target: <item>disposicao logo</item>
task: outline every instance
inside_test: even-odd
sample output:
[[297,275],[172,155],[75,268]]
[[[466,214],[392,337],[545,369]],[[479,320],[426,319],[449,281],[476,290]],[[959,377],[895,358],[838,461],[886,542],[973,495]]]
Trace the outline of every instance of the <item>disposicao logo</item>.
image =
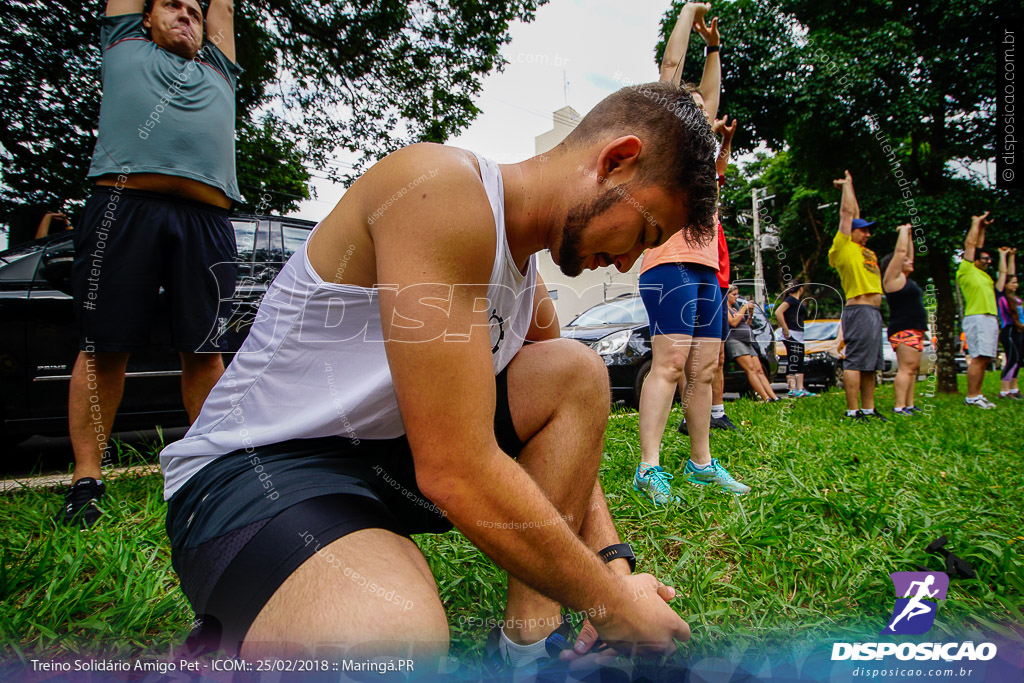
[[896,599],[892,617],[883,634],[917,635],[925,633],[933,626],[937,607],[937,600],[945,601],[947,594],[949,579],[948,575],[942,572],[895,572],[889,575],[894,586]]
[[[894,588],[896,599],[892,614],[886,627],[880,635],[923,635],[933,626],[937,609],[937,601],[946,599],[949,581],[948,575],[942,572],[895,572],[890,575]],[[897,643],[893,642],[871,643],[834,643],[831,660],[879,660],[893,655],[900,660],[933,660],[956,661],[961,659],[986,661],[996,657],[997,649],[993,643],[982,643],[976,646],[970,641],[960,643]]]

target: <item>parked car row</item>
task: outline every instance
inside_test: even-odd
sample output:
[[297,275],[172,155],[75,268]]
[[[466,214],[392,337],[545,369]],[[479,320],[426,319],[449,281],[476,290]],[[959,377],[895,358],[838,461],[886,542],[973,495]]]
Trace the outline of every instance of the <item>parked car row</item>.
[[[820,319],[805,324],[805,385],[821,388],[842,387],[843,362],[845,347],[842,336],[842,327],[840,319]],[[888,340],[887,328],[882,328],[883,369],[877,373],[879,381],[893,381],[898,370],[897,356]],[[926,331],[923,353],[918,373],[918,380],[925,378],[934,371],[935,363],[934,342],[930,333]],[[775,331],[776,352],[779,357],[779,377],[784,376],[788,365],[781,328]]]
[[[28,242],[0,254],[0,440],[17,441],[32,435],[67,435],[68,386],[78,345],[70,283],[71,266],[74,253],[71,230]],[[233,314],[227,330],[229,352],[237,351],[247,334],[267,286],[294,251],[302,245],[315,223],[303,220],[241,214],[232,216],[238,248],[238,269]],[[170,346],[168,303],[162,290],[152,319],[151,346],[130,355],[122,404],[115,422],[115,431],[151,427],[155,424],[171,427],[189,424],[180,397],[180,359]]]
[[[608,369],[613,400],[623,400],[637,407],[643,382],[650,370],[652,358],[651,335],[648,317],[640,296],[636,294],[626,294],[586,310],[562,328],[562,336],[585,343],[602,356]],[[778,365],[772,327],[762,309],[756,306],[751,321],[754,339],[753,345],[767,377],[775,377]],[[746,394],[752,392],[745,373],[733,359],[727,358],[725,369],[725,391]],[[740,298],[740,305],[746,302]]]

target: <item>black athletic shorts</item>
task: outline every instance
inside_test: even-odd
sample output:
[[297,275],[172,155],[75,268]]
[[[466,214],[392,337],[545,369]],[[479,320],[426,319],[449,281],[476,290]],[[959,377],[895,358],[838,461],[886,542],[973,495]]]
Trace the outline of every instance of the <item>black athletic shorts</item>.
[[[172,548],[172,564],[200,623],[189,636],[188,649],[196,654],[223,649],[234,655],[256,616],[285,579],[312,555],[344,535],[366,528],[382,528],[404,536],[419,533],[445,533],[453,528],[445,512],[438,509],[418,489],[411,451],[406,436],[388,440],[363,440],[338,437],[302,439],[226,454],[199,469],[168,501],[166,525]],[[499,446],[509,455],[517,458],[524,445],[516,434],[508,407],[507,369],[496,377],[495,435]]]
[[80,349],[94,351],[132,351],[148,347],[150,325],[156,311],[160,286],[164,288],[169,305],[172,347],[180,351],[227,351],[223,329],[230,317],[236,277],[236,244],[227,209],[154,192],[97,186],[87,201],[81,220],[74,230],[75,257],[72,270],[72,284]]

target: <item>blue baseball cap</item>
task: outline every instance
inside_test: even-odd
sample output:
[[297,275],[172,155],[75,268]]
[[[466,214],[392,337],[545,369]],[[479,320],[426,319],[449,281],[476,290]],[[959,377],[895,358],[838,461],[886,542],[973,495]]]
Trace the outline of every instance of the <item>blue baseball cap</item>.
[[856,218],[852,220],[851,230],[859,229],[870,230],[872,226],[876,225],[877,221],[868,221],[860,218]]

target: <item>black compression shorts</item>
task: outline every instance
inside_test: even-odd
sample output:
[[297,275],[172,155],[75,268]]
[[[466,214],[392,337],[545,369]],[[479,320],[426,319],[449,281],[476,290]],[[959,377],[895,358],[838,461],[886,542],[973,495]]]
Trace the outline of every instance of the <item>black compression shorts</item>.
[[[367,528],[382,528],[404,536],[419,533],[445,533],[453,528],[445,513],[432,504],[417,488],[413,458],[405,436],[388,440],[362,440],[337,437],[294,440],[254,449],[235,451],[210,462],[189,479],[168,501],[167,526],[172,548],[172,564],[199,621],[186,646],[195,655],[222,649],[234,655],[260,610],[292,572],[321,549],[345,535]],[[524,445],[515,432],[509,408],[506,370],[496,376],[495,435],[499,446],[511,457],[517,457]],[[261,468],[257,475],[252,460]]]

